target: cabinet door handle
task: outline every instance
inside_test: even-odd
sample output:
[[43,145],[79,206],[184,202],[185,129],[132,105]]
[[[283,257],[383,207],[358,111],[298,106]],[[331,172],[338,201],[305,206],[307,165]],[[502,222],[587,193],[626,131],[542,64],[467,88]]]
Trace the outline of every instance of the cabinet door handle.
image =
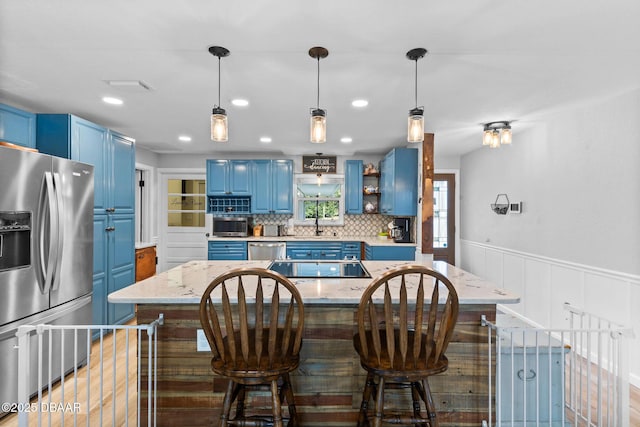
[[111,226],[107,227],[106,226],[105,231],[109,232],[114,231],[115,231],[115,227]]
[[115,208],[111,207],[112,208],[106,208],[106,212],[110,213],[114,213],[115,212]]

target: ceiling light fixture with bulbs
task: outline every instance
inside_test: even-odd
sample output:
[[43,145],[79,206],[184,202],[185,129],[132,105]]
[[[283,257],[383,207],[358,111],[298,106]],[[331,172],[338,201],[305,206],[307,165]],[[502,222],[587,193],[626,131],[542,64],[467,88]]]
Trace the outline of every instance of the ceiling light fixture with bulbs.
[[213,55],[218,57],[218,104],[213,107],[211,118],[211,140],[217,142],[228,142],[228,127],[226,111],[221,107],[220,102],[221,79],[220,72],[220,58],[229,56],[230,52],[228,49],[220,46],[212,46],[207,49]]
[[415,61],[415,107],[409,111],[408,124],[407,141],[411,143],[418,143],[424,141],[424,107],[418,107],[417,95],[418,91],[417,87],[418,79],[417,77],[418,73],[417,62],[427,54],[427,50],[423,48],[415,48],[407,52],[406,57],[410,60]]
[[320,68],[319,63],[321,58],[326,58],[329,53],[327,49],[323,47],[312,47],[309,51],[309,56],[317,60],[317,103],[316,108],[311,110],[310,133],[310,141],[313,143],[322,143],[326,142],[326,110],[320,109],[319,104],[320,82]]
[[509,121],[496,121],[483,124],[483,146],[488,146],[491,148],[498,148],[502,145],[507,145],[512,143],[512,133],[510,123]]

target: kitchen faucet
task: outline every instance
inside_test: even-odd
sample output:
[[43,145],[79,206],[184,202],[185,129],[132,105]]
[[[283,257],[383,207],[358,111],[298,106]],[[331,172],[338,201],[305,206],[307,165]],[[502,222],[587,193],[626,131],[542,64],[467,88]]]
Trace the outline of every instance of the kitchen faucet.
[[319,227],[319,201],[317,198],[316,202],[316,206],[315,225],[315,235],[318,236],[324,231],[322,230],[320,230]]

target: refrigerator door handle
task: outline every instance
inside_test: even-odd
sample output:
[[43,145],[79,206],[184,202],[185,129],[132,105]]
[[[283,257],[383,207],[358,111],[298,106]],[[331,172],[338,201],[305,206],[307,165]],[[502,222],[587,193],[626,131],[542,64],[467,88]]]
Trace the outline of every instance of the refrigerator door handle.
[[[58,257],[57,251],[58,229],[59,220],[57,206],[55,206],[56,200],[52,172],[44,172],[44,185],[46,192],[46,201],[49,213],[48,218],[44,215],[39,215],[40,219],[40,237],[39,241],[40,251],[39,249],[41,271],[44,277],[44,281],[41,285],[41,291],[46,294],[50,291],[54,273],[54,264]],[[46,225],[47,219],[49,222],[49,235],[45,236]],[[48,253],[45,255],[45,245],[48,245]],[[40,206],[43,213],[45,211],[44,206]]]
[[54,190],[56,198],[56,202],[57,218],[58,222],[56,242],[57,250],[55,261],[55,266],[53,280],[51,287],[51,290],[57,290],[60,285],[61,266],[62,260],[64,241],[64,223],[65,209],[63,201],[62,188],[62,184],[60,176],[58,173],[54,172],[53,174]]

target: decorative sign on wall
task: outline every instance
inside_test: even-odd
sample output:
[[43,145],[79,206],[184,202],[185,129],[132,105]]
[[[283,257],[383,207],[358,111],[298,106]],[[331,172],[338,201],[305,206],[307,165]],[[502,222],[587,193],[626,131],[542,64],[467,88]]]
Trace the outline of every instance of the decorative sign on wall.
[[311,156],[303,156],[302,173],[312,173],[316,174],[321,173],[336,173],[336,156],[330,156],[315,155]]

